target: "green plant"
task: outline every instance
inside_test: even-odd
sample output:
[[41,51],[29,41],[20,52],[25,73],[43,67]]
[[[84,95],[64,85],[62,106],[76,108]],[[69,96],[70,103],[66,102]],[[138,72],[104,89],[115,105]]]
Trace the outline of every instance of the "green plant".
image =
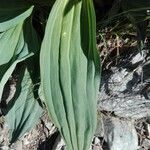
[[[98,53],[96,47],[96,22],[93,4],[93,0],[58,0],[54,1],[50,0],[39,0],[35,1],[31,0],[1,0],[0,3],[0,65],[0,90],[1,108],[8,124],[10,136],[10,143],[12,143],[22,136],[34,126],[42,114],[45,105],[53,122],[59,130],[66,143],[68,150],[88,150],[96,127],[96,122],[97,118],[96,113],[96,100],[100,77],[100,65]],[[12,98],[7,102],[3,97],[5,93],[4,88],[12,74],[17,76],[16,89]],[[112,14],[116,15],[117,11],[114,11]],[[6,106],[1,107],[4,103]],[[113,16],[108,19],[108,20],[113,18]]]
[[[40,94],[44,98],[44,102],[52,120],[64,138],[68,150],[79,150],[88,149],[92,140],[96,126],[96,100],[99,83],[100,73],[100,66],[98,53],[96,49],[96,28],[94,8],[92,0],[56,0],[47,19],[47,12],[43,11],[43,7],[49,9],[51,6],[49,1],[36,1],[36,4],[32,1],[23,1],[11,0],[6,2],[2,0],[0,3],[0,52],[1,58],[0,62],[1,72],[0,97],[2,97],[4,86],[16,67],[20,67],[17,74],[19,77],[16,83],[16,91],[12,99],[8,102],[7,107],[2,109],[9,127],[10,139],[10,143],[13,143],[34,125],[42,114],[42,102],[40,101],[38,91],[40,86]],[[44,38],[41,45],[44,29],[45,31]],[[17,64],[21,62],[18,66]]]

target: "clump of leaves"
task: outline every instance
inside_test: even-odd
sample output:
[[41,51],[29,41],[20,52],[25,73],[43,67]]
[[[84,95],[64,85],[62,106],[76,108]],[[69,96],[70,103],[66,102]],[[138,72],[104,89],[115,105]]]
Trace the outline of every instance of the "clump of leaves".
[[[3,90],[6,83],[16,68],[18,68],[18,63],[22,66],[18,73],[18,79],[16,85],[16,91],[11,99],[3,110],[9,128],[10,138],[10,143],[12,143],[22,136],[34,126],[40,117],[45,105],[50,117],[60,132],[65,141],[68,150],[88,150],[96,127],[96,122],[97,118],[96,113],[97,95],[100,77],[100,67],[99,56],[96,47],[96,22],[94,8],[92,0],[58,0],[54,1],[44,0],[37,0],[36,2],[32,0],[6,0],[1,0],[0,3],[0,65],[0,99],[2,99]],[[43,101],[39,100],[41,95]]]
[[[52,5],[47,1],[36,1],[36,4],[32,1],[21,2],[16,0],[12,0],[9,4],[4,1],[0,1],[0,54],[2,59],[0,61],[1,73],[0,96],[2,97],[3,90],[6,83],[20,61],[24,67],[18,71],[18,76],[19,76],[16,87],[16,91],[12,99],[8,102],[7,107],[3,109],[9,128],[10,138],[10,142],[13,143],[26,132],[32,128],[42,114],[42,103],[39,99],[38,89],[40,88],[40,94],[44,98],[44,102],[52,120],[62,135],[66,143],[67,149],[72,150],[87,150],[89,147],[93,137],[96,125],[96,104],[100,73],[100,66],[98,53],[96,47],[96,28],[94,8],[92,0],[56,0],[48,18],[47,11],[43,12],[44,8],[50,9]],[[41,40],[44,36],[41,47]],[[39,85],[40,82],[41,86],[34,86],[35,85]]]

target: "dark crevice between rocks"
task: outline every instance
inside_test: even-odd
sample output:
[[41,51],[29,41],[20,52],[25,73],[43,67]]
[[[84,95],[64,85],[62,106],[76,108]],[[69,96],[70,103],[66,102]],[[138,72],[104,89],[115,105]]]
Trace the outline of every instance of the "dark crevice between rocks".
[[38,146],[37,150],[52,150],[57,138],[58,138],[59,134],[59,132],[55,132],[54,134],[49,137],[46,138],[45,141],[44,141],[38,144],[40,145]]

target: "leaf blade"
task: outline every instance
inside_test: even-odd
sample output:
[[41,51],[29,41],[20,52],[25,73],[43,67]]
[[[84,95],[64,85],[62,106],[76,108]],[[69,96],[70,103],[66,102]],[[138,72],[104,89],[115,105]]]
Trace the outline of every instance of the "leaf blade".
[[[90,143],[95,130],[96,118],[96,94],[98,90],[99,78],[100,78],[99,73],[99,59],[96,50],[95,30],[95,22],[92,2],[91,0],[85,1],[69,1],[67,0],[62,3],[60,1],[56,1],[48,20],[45,36],[42,44],[40,60],[41,70],[41,86],[45,100],[50,115],[56,126],[57,126],[64,138],[68,149],[70,150],[77,149],[81,150],[85,149],[86,150]],[[86,36],[81,28],[82,24],[86,28],[88,33],[88,38]],[[82,17],[86,17],[85,22],[80,22],[81,18],[81,10],[85,13]],[[88,98],[90,89],[91,87],[92,89],[90,98]],[[94,110],[90,109],[89,111],[89,102]],[[82,41],[84,38],[87,39],[86,43],[90,43],[85,45],[85,41],[86,40]],[[90,28],[92,25],[94,28],[92,31]],[[86,14],[88,9],[89,13],[87,16]],[[90,22],[90,26],[86,25]],[[83,4],[86,9],[83,9]],[[87,146],[85,143],[87,139]],[[92,17],[89,19],[90,15]],[[92,79],[92,82],[89,80]],[[93,35],[93,39],[91,38]]]
[[39,118],[40,118],[43,111],[39,104],[38,105],[38,101],[34,99],[33,89],[33,85],[28,71],[26,68],[24,72],[22,69],[20,75],[23,76],[23,80],[20,76],[20,80],[17,84],[17,91],[14,98],[8,105],[8,109],[9,109],[5,117],[8,125],[10,138],[10,143],[14,143],[17,139],[21,137],[27,132],[31,130],[37,122]]

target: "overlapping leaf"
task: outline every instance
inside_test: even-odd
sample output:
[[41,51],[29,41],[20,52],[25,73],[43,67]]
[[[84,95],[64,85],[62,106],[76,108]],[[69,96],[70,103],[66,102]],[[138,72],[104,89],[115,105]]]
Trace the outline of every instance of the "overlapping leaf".
[[25,20],[28,16],[30,16],[31,13],[33,9],[33,7],[32,7],[27,3],[25,2],[27,1],[19,0],[1,0],[0,3],[0,32],[6,31],[7,30],[13,27],[14,27]]
[[6,120],[8,125],[10,138],[10,143],[11,143],[15,142],[18,138],[22,137],[25,133],[29,131],[34,127],[42,113],[42,109],[37,101],[34,96],[34,90],[33,92],[34,87],[32,86],[34,86],[30,77],[29,73],[27,69],[21,69],[19,75],[19,80],[17,83],[17,90],[14,97],[10,102],[8,105],[8,110],[9,110],[6,115]]
[[8,63],[14,55],[20,53],[17,51],[21,51],[24,45],[23,36],[23,28],[24,20],[31,15],[31,13],[33,9],[33,7],[30,8],[24,12],[23,12],[17,16],[15,16],[9,20],[6,19],[8,16],[13,14],[16,12],[18,12],[18,10],[14,10],[11,7],[9,11],[9,7],[3,8],[3,3],[2,2],[0,2],[0,57],[1,55],[0,65],[2,65]]
[[43,93],[44,98],[47,105],[47,108],[52,119],[62,134],[67,146],[67,150],[88,150],[91,141],[95,130],[96,124],[96,95],[98,90],[99,78],[100,78],[99,71],[100,71],[99,64],[99,58],[96,50],[95,29],[95,16],[93,7],[92,0],[65,0],[63,1],[57,0],[54,5],[49,17],[47,25],[46,30],[45,36],[42,44],[40,66],[41,64],[41,86]]
[[[0,2],[0,58],[1,56],[0,65],[0,99],[1,99],[4,87],[7,81],[11,75],[15,68],[18,63],[23,61],[32,56],[39,51],[39,41],[36,33],[32,25],[32,17],[30,17],[33,10],[33,6],[29,6],[31,5],[25,2],[27,1],[14,0],[10,0],[6,1],[2,0]],[[20,70],[20,77],[17,83],[16,91],[15,95],[8,105],[6,113],[6,119],[8,124],[10,136],[10,143],[14,142],[26,132],[30,130],[35,124],[39,118],[42,112],[42,108],[39,106],[38,102],[35,98],[35,94],[33,84],[30,77],[29,73],[26,68],[26,70]]]
[[[9,7],[5,7],[6,1],[4,4],[3,0],[1,3],[0,1],[0,32],[1,30],[0,37],[0,58],[1,56],[0,65],[0,99],[1,99],[3,91],[4,86],[15,68],[18,62],[20,62],[24,60],[30,56],[34,54],[35,51],[39,49],[39,44],[37,39],[37,35],[36,35],[31,23],[31,18],[27,19],[31,14],[33,7],[30,7],[27,9],[21,7],[21,8],[12,7],[11,2]],[[7,18],[11,20],[6,19],[8,14],[8,16],[12,16],[15,18]],[[25,31],[26,26],[28,27],[28,31]],[[14,14],[18,14],[18,16],[14,16]],[[8,8],[11,7],[10,9]]]
[[[0,42],[0,56],[2,56],[0,60],[0,65],[2,65],[8,63],[11,59],[13,55],[14,55],[16,50],[19,50],[15,48],[19,48],[17,46],[20,36],[20,35],[22,32],[23,26],[23,22],[21,22],[21,23],[12,28],[11,28],[6,31],[1,33]],[[23,46],[24,45],[22,45],[21,50]]]

